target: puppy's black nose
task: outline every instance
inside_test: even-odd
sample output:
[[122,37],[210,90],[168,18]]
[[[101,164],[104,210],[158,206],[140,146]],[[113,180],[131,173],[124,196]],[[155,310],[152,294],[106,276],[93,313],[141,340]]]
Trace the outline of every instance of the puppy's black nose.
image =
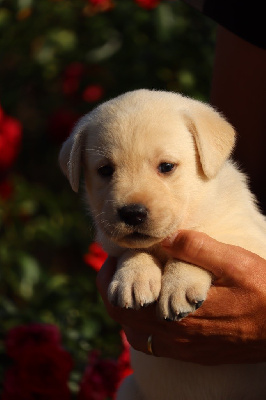
[[128,225],[133,226],[139,225],[143,223],[146,219],[148,214],[148,210],[147,209],[144,205],[140,204],[131,204],[127,205],[122,207],[123,208],[118,209],[118,214],[120,219]]

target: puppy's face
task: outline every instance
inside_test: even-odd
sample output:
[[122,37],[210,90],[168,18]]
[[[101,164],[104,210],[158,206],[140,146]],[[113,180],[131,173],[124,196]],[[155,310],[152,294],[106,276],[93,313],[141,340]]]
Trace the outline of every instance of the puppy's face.
[[81,119],[68,139],[64,144],[60,153],[60,163],[71,184],[73,190],[78,191],[81,165],[84,166],[86,187],[90,207],[98,229],[102,236],[122,247],[141,248],[150,247],[178,229],[186,227],[194,228],[196,211],[205,196],[204,192],[209,182],[215,177],[232,150],[234,142],[234,129],[217,112],[207,105],[174,93],[144,90],[137,90],[120,96],[101,105]]
[[124,247],[148,247],[160,241],[183,224],[188,212],[188,204],[192,205],[193,195],[199,186],[199,182],[203,180],[199,173],[199,163],[193,137],[189,131],[181,114],[175,114],[159,108],[149,112],[142,112],[136,108],[127,112],[116,110],[115,115],[105,117],[107,110],[103,111],[103,118],[99,118],[93,129],[94,135],[87,135],[84,155],[86,184],[90,206],[98,228],[110,239],[117,244]]

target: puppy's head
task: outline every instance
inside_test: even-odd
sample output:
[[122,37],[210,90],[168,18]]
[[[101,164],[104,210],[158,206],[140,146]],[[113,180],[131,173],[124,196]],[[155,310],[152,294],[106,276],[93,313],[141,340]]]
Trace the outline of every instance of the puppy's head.
[[68,178],[74,191],[78,191],[81,165],[85,173],[85,183],[90,207],[97,227],[103,235],[122,247],[143,248],[157,243],[180,227],[184,227],[184,222],[197,205],[204,184],[214,178],[231,152],[234,142],[234,130],[220,115],[209,106],[197,101],[186,98],[178,94],[157,91],[137,90],[120,96],[101,105],[81,119],[76,126],[71,135],[63,145],[60,155],[61,167]]

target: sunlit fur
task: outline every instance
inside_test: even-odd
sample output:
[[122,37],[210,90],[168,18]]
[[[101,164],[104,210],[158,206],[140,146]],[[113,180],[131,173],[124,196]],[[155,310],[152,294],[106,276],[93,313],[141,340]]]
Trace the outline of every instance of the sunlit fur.
[[[211,283],[211,276],[200,268],[175,260],[170,260],[161,252],[159,243],[166,237],[181,228],[192,229],[204,232],[221,241],[242,246],[266,258],[266,222],[258,210],[253,197],[247,186],[245,175],[241,173],[229,158],[235,139],[234,129],[219,113],[209,106],[174,93],[144,90],[138,90],[120,96],[101,105],[81,119],[61,149],[60,164],[74,190],[78,191],[81,167],[83,166],[88,203],[96,225],[98,239],[110,254],[118,256],[117,270],[109,287],[109,298],[116,306],[137,308],[158,300],[158,317],[176,320],[195,310],[197,302],[205,299]],[[118,395],[118,400],[260,400],[266,395],[265,364],[208,367],[159,358],[132,351],[133,375],[124,381]],[[141,224],[132,227],[120,220],[118,211],[122,206],[141,203],[148,209],[148,218]],[[104,165],[111,165],[114,172],[112,176],[102,177],[97,170]],[[173,163],[176,167],[169,173],[163,175],[158,167],[164,162]]]

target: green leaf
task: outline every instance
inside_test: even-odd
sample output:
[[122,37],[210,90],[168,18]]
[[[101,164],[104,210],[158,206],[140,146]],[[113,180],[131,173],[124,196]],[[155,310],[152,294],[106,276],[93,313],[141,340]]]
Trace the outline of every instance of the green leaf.
[[26,254],[24,254],[20,256],[21,278],[21,280],[19,289],[21,296],[27,299],[31,298],[33,294],[34,288],[35,285],[39,282],[40,276],[40,268],[39,264],[36,259]]

